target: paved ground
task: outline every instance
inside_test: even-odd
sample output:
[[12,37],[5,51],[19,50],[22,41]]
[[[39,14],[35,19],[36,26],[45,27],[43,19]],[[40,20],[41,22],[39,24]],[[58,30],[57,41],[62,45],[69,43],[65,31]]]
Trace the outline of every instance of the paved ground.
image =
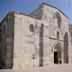
[[72,72],[72,65],[59,65],[61,66],[57,65],[55,66],[49,66],[41,67],[33,68],[29,68],[22,70],[0,70],[0,72]]

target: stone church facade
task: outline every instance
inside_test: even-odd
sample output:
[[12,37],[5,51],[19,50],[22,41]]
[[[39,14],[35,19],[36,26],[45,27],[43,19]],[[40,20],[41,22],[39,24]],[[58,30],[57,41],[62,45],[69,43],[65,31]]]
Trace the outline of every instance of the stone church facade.
[[38,7],[40,8],[38,8],[28,15],[16,12],[9,12],[5,18],[2,21],[0,25],[0,68],[5,69],[22,69],[28,67],[34,67],[51,65],[60,64],[67,64],[72,63],[72,49],[71,38],[71,34],[70,32],[72,31],[70,26],[69,25],[69,18],[62,12],[57,8],[45,3],[42,4]]

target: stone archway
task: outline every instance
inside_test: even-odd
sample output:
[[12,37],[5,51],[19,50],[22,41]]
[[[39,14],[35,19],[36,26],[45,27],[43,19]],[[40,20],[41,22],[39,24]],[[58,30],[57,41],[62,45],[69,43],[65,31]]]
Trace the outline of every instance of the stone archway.
[[62,52],[61,48],[62,50],[61,45],[59,42],[58,45],[57,43],[54,49],[54,64],[61,64],[62,62]]

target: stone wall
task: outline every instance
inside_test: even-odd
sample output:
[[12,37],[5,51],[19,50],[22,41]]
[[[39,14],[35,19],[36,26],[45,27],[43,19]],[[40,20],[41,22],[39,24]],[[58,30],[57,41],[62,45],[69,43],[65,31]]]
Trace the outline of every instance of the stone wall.
[[[69,48],[69,52],[68,52],[69,53],[69,62],[71,62],[71,58],[72,58],[71,56],[72,54],[71,54],[71,50],[72,50],[71,48],[71,37],[70,37],[70,32],[69,32],[69,20],[67,16],[63,14],[64,13],[59,10],[59,9],[56,8],[57,8],[47,4],[42,4],[40,5],[39,9],[37,9],[37,10],[32,12],[33,14],[31,14],[33,18],[34,17],[35,18],[35,17],[38,17],[40,15],[40,13],[42,13],[42,16],[40,16],[41,18],[40,19],[41,19],[41,21],[43,21],[44,24],[46,28],[44,30],[46,30],[47,28],[48,32],[47,31],[43,32],[47,34],[48,33],[48,35],[45,35],[45,38],[50,37],[51,39],[49,40],[50,43],[52,43],[52,42],[56,41],[54,44],[56,44],[57,41],[57,32],[59,32],[59,35],[60,35],[60,39],[59,39],[60,41],[59,41],[62,44],[62,47],[64,49],[64,36],[65,36],[65,33],[68,33],[68,48]],[[60,15],[61,16],[61,28],[58,27],[58,24],[56,18],[54,17],[56,12],[58,12]],[[52,48],[53,44],[52,45],[50,45],[51,47],[48,46],[49,48]],[[52,42],[50,42],[53,39],[53,41]],[[41,9],[41,11],[39,11]],[[38,12],[36,13],[36,11]],[[47,49],[46,47],[45,49]],[[45,42],[44,43],[45,44]],[[39,18],[38,18],[39,19]],[[47,32],[47,33],[46,32]],[[47,44],[48,45],[48,44]]]
[[70,56],[69,54],[70,58],[70,63],[72,63],[72,25],[69,25],[70,37],[70,46],[71,46],[69,50],[70,52]]
[[[51,38],[49,42],[52,44],[50,45],[50,47],[48,46],[49,48],[52,48],[53,44],[52,43],[54,43],[54,45],[57,43],[58,40],[57,40],[57,32],[59,32],[59,36],[60,38],[59,38],[59,41],[62,44],[62,49],[64,53],[64,37],[66,33],[68,33],[68,48],[69,50],[68,53],[69,55],[71,55],[70,49],[71,51],[70,32],[69,32],[69,21],[68,18],[65,15],[63,15],[63,13],[58,10],[58,9],[52,7],[51,6],[45,5],[46,4],[42,5],[42,10],[43,12],[42,12],[42,21],[45,22],[46,25],[48,25],[49,28],[48,30],[49,30],[49,36]],[[56,12],[60,14],[60,17],[61,17],[61,27],[59,28],[56,18],[54,17]],[[69,57],[69,61],[71,57]],[[50,41],[52,41],[51,43]],[[54,41],[56,41],[54,42]],[[51,40],[52,39],[52,40]],[[53,58],[53,57],[52,57]]]
[[[39,66],[39,28],[42,22],[36,19],[34,19],[30,17],[18,14],[15,14],[15,18],[14,31],[14,68],[21,68],[28,67]],[[34,32],[31,32],[30,29],[30,25],[33,24],[34,28]],[[36,26],[37,24],[37,28],[36,30]],[[35,59],[33,59],[34,56]]]
[[[45,66],[49,65],[53,65],[54,63],[54,52],[56,49],[55,50],[56,45],[59,45],[60,49],[61,47],[61,52],[62,56],[61,61],[62,63],[66,62],[63,59],[68,57],[69,61],[67,62],[72,63],[72,55],[71,50],[72,52],[71,43],[71,39],[69,29],[69,23],[68,19],[65,15],[64,16],[62,12],[55,8],[47,5],[46,4],[42,4],[38,9],[29,14],[29,16],[25,15],[24,15],[20,13],[13,12],[8,15],[6,20],[3,22],[2,27],[3,31],[2,42],[2,60],[5,65],[6,68],[12,68],[13,66],[13,69],[23,69],[29,67]],[[58,13],[60,17],[58,18],[61,18],[60,23],[58,23],[58,19],[56,17],[55,13]],[[67,34],[66,38],[68,38],[64,40],[65,34]],[[68,39],[68,42],[65,43],[65,41],[67,41]],[[66,45],[65,48],[64,49],[64,45]],[[65,44],[68,44],[68,47],[67,45]],[[66,56],[65,54],[66,52]]]
[[11,68],[14,66],[12,66],[13,64],[13,39],[14,25],[14,18],[13,13],[10,12],[6,17],[2,23],[2,40],[1,44],[2,42],[1,50],[2,54],[1,52],[1,62],[2,68],[8,68],[6,69]]

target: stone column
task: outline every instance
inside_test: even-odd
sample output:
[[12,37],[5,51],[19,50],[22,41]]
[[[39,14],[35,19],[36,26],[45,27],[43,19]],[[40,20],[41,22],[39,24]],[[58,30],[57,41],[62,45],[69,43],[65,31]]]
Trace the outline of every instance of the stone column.
[[64,64],[64,57],[63,48],[62,51],[62,64]]

